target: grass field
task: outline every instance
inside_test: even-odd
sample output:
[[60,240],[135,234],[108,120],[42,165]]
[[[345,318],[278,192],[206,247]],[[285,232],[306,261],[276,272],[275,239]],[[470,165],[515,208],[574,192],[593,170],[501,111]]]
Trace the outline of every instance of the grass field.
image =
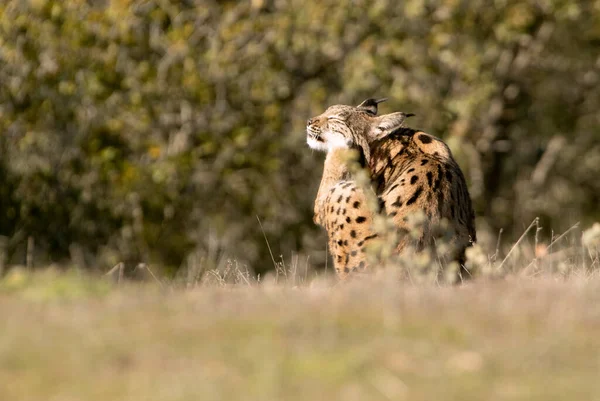
[[162,400],[546,400],[600,400],[600,280],[593,275],[583,275],[480,279],[461,286],[412,285],[392,283],[376,278],[339,285],[323,279],[295,287],[283,284],[200,286],[186,290],[175,285],[139,284],[112,284],[103,279],[48,271],[34,275],[12,270],[0,283],[0,400]]

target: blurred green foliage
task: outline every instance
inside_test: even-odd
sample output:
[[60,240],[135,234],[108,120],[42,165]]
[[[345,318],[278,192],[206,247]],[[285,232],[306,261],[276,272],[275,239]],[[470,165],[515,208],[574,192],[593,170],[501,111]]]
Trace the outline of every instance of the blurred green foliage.
[[0,4],[0,227],[10,263],[23,263],[28,236],[35,238],[36,256],[58,261],[71,259],[104,269],[120,261],[135,263],[140,260],[175,271],[192,258],[213,266],[233,257],[260,272],[274,267],[264,236],[276,255],[288,259],[292,253],[316,266],[325,261],[325,236],[312,222],[312,203],[320,177],[322,158],[305,147],[304,121],[334,103],[354,104],[370,96],[389,96],[383,112],[402,110],[418,114],[412,124],[447,140],[467,175],[479,218],[479,230],[519,229],[538,214],[546,226],[558,232],[578,220],[599,220],[600,184],[600,1],[543,0],[534,3],[516,0],[476,1],[373,0],[315,1],[246,0],[242,1],[14,0]]

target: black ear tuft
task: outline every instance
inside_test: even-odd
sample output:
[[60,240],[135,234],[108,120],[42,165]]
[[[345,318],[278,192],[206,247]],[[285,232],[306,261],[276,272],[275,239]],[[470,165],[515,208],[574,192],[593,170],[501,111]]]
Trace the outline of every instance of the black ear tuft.
[[377,115],[378,109],[378,104],[387,100],[387,98],[378,99],[370,98],[368,99],[367,99],[357,106],[357,108],[367,112],[368,113],[372,115]]

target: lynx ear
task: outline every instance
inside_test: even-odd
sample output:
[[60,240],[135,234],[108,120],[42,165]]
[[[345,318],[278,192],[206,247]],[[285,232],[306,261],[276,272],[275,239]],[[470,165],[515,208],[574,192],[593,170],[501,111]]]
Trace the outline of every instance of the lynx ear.
[[374,122],[371,128],[369,135],[371,140],[375,140],[380,139],[388,135],[397,129],[403,126],[405,119],[409,117],[414,116],[414,114],[410,113],[397,112],[381,116]]
[[378,104],[387,100],[387,98],[377,99],[370,98],[368,99],[367,99],[357,106],[357,108],[367,112],[368,113],[372,115],[377,115],[378,109]]

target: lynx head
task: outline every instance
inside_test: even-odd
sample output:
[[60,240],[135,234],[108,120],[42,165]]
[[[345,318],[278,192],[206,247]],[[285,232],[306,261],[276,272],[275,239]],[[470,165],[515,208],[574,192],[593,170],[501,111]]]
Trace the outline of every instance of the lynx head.
[[357,147],[361,149],[368,163],[370,158],[369,143],[382,138],[401,127],[405,119],[413,115],[400,112],[377,116],[378,103],[388,100],[384,99],[367,99],[357,106],[339,105],[330,106],[323,114],[307,120],[307,142],[310,148],[326,152],[338,148],[350,148]]

